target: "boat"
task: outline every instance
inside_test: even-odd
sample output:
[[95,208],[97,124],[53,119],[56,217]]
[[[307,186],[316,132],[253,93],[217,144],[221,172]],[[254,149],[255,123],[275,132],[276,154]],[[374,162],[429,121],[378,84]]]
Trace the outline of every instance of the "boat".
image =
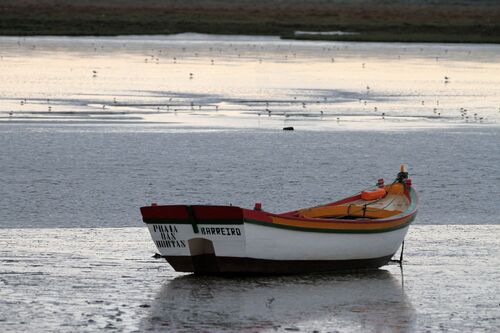
[[155,203],[141,208],[142,217],[160,254],[177,271],[198,274],[287,274],[349,270],[375,269],[387,264],[399,249],[417,212],[418,199],[406,169],[402,166],[394,182],[385,184],[383,179],[379,179],[376,184],[347,198],[323,205],[277,214],[265,211],[260,203],[256,203],[252,210],[235,206],[201,205],[159,205]]

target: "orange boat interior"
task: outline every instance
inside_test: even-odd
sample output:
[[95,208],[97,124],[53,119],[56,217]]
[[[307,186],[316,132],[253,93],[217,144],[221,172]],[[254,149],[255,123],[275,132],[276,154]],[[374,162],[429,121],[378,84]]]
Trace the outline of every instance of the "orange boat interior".
[[303,209],[287,214],[292,216],[301,218],[336,219],[350,219],[354,218],[373,219],[382,219],[397,215],[406,210],[410,206],[410,201],[405,192],[404,185],[400,183],[393,184],[367,191],[363,191],[360,195],[353,196],[350,200],[345,200],[335,203]]

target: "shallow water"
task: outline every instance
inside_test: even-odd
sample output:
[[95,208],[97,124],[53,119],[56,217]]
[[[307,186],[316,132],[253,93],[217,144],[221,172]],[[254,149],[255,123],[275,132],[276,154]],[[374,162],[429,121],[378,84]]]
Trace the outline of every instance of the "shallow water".
[[267,130],[168,129],[161,126],[88,125],[0,124],[0,151],[3,181],[0,190],[0,227],[71,227],[138,226],[142,224],[138,207],[155,202],[167,204],[230,204],[249,207],[261,201],[264,209],[274,212],[286,211],[341,199],[373,184],[382,176],[388,182],[394,179],[402,162],[406,164],[420,197],[420,208],[415,224],[498,224],[497,203],[500,193],[500,177],[498,173],[500,132],[494,128],[399,131],[298,131],[290,132]]
[[[136,226],[138,206],[151,202],[232,204],[252,206],[255,201],[262,201],[268,210],[281,211],[331,201],[365,188],[380,176],[392,180],[400,163],[406,163],[422,195],[422,211],[417,223],[498,223],[494,209],[500,186],[496,168],[500,160],[499,140],[500,100],[500,46],[494,45],[311,42],[283,41],[273,37],[185,35],[176,36],[91,38],[39,37],[24,38],[0,37],[0,73],[3,83],[0,92],[0,157],[5,183],[0,190],[1,227],[88,226]],[[296,133],[281,133],[282,126],[296,127]]]
[[273,37],[185,35],[174,36],[94,38],[34,37],[28,38],[0,37],[0,71],[3,84],[0,93],[0,120],[14,122],[34,121],[69,122],[151,122],[175,125],[243,128],[280,128],[285,124],[304,129],[366,129],[435,128],[477,125],[498,127],[500,116],[500,46],[494,45],[317,42],[305,41],[283,41]]
[[[0,191],[0,227],[59,227],[138,226],[139,220],[138,207],[152,202],[230,204],[252,207],[255,201],[263,202],[265,209],[278,212],[333,201],[365,188],[381,177],[392,181],[401,163],[406,163],[421,197],[421,209],[416,223],[435,224],[499,224],[496,207],[500,189],[499,165],[500,45],[353,43],[283,41],[272,37],[186,35],[178,36],[91,38],[38,37],[28,38],[0,37],[0,165],[3,181]],[[292,125],[297,131],[285,133],[280,129]]]
[[107,328],[111,331],[169,331],[190,332],[194,330],[209,332],[233,331],[254,332],[294,331],[305,332],[419,332],[436,331],[459,332],[467,331],[490,332],[500,329],[499,303],[498,296],[500,291],[498,266],[500,262],[499,226],[483,225],[461,226],[412,226],[406,242],[403,275],[397,265],[389,265],[378,271],[356,274],[308,275],[236,278],[200,277],[175,273],[165,261],[150,258],[155,250],[146,228],[54,229],[0,229],[0,327],[3,332],[34,331],[84,332]]

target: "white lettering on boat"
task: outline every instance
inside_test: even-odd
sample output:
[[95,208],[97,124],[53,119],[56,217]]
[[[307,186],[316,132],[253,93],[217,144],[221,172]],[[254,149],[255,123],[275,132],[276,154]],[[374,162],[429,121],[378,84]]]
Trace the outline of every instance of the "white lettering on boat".
[[214,235],[233,236],[241,236],[241,231],[239,228],[231,227],[200,227],[200,231],[202,235]]

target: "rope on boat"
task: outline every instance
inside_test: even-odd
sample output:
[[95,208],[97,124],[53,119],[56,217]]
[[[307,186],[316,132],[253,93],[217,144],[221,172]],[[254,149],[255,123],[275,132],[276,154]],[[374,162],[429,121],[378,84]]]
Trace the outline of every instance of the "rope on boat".
[[[351,212],[353,213],[357,213],[363,211],[363,216],[364,218],[368,207],[367,206],[374,204],[380,201],[385,198],[385,196],[383,197],[375,200],[365,204],[363,206],[360,210]],[[335,218],[340,218],[349,217],[351,213],[350,210],[352,203],[348,205],[347,215],[339,216]],[[393,185],[397,183],[399,179],[395,179],[389,186],[389,188],[387,192],[389,193]],[[380,209],[384,209],[390,205],[396,198],[395,196],[389,203]],[[359,192],[360,193],[366,190],[374,188],[371,186]]]
[[402,267],[403,263],[404,244],[404,239],[402,242],[400,254],[399,260],[397,259],[391,259],[390,262],[399,263],[400,267]]

